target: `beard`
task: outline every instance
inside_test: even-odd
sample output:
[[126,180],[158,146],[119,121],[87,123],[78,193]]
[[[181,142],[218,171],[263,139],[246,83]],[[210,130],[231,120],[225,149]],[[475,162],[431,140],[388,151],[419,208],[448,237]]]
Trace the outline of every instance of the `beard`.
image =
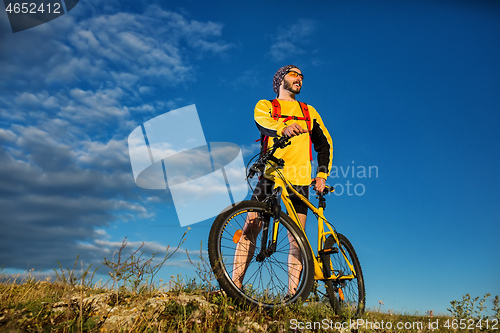
[[[296,82],[289,82],[286,80],[285,79],[283,83],[284,85],[284,89],[285,89],[295,94],[299,94],[301,90],[301,86],[297,87],[296,88],[293,84]],[[300,83],[299,84],[300,86]]]

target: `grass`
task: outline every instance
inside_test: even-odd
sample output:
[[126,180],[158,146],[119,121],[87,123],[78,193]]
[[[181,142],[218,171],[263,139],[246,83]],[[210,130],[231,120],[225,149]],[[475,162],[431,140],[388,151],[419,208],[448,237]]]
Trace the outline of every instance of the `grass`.
[[[378,310],[368,311],[360,318],[340,318],[334,315],[332,309],[327,303],[317,302],[308,302],[266,311],[241,307],[221,293],[208,293],[201,285],[190,283],[179,283],[177,288],[167,292],[157,291],[153,293],[122,292],[117,299],[114,289],[81,287],[49,281],[37,281],[30,279],[19,281],[4,278],[0,284],[0,331],[4,332],[288,332],[292,331],[339,332],[472,332],[496,331],[490,327],[486,330],[484,318],[482,330],[477,327],[460,331],[460,320],[454,317],[421,315],[383,313]],[[490,320],[490,326],[494,323]]]
[[[335,315],[329,303],[313,297],[307,302],[266,311],[237,305],[222,292],[216,292],[217,284],[209,264],[203,256],[201,244],[199,259],[195,262],[188,258],[195,267],[197,278],[172,277],[168,291],[154,283],[152,278],[173,253],[168,254],[163,258],[145,257],[140,247],[128,256],[122,254],[126,246],[125,240],[120,250],[115,253],[112,259],[103,261],[109,269],[111,286],[93,282],[94,274],[90,272],[90,266],[77,274],[77,261],[72,269],[64,269],[59,265],[54,282],[48,279],[41,281],[34,278],[31,271],[25,276],[10,277],[0,273],[0,332],[306,332],[500,332],[500,319],[499,296],[489,299],[490,294],[474,298],[467,294],[459,301],[451,301],[450,316],[433,316],[432,312],[426,315],[385,313],[380,311],[380,307],[366,312],[360,319],[347,315],[341,318]],[[183,242],[184,234],[174,253]],[[490,302],[494,306],[488,311]]]

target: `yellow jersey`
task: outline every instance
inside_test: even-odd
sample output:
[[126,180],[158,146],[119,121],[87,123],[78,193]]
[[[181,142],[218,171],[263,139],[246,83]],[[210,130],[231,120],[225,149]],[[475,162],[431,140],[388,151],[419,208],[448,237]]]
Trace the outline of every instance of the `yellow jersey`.
[[[310,185],[312,178],[319,177],[326,179],[331,169],[333,157],[333,144],[332,139],[321,118],[316,109],[309,105],[308,108],[311,120],[311,132],[292,137],[290,140],[291,144],[284,148],[276,151],[275,156],[284,160],[285,164],[282,172],[287,179],[294,185]],[[269,147],[271,147],[273,142],[272,137],[282,136],[283,129],[295,122],[305,129],[309,129],[306,120],[296,120],[288,117],[304,118],[304,115],[298,101],[290,101],[278,100],[281,107],[281,117],[277,120],[272,118],[273,109],[272,102],[268,100],[260,100],[257,104],[254,111],[254,118],[257,126],[262,134],[269,136]],[[316,175],[312,177],[312,168],[309,151],[311,143],[311,141],[317,154],[318,167],[316,171]],[[275,175],[271,172],[269,178]]]

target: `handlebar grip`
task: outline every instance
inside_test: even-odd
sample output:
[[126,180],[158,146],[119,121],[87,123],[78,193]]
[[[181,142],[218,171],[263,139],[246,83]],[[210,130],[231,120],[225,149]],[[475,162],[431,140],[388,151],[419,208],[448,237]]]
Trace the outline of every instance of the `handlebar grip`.
[[[321,195],[323,196],[327,194],[335,191],[335,187],[331,186],[325,185],[325,187],[321,194],[317,191],[316,190],[317,195]],[[314,179],[311,183],[311,186],[315,187],[316,182]]]

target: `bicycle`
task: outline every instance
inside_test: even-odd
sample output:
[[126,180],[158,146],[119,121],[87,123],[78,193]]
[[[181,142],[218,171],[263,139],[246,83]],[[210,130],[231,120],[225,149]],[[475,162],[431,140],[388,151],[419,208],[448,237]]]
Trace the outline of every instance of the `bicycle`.
[[[345,236],[336,232],[335,227],[327,221],[323,213],[326,206],[325,194],[335,191],[333,187],[326,187],[322,193],[317,193],[318,207],[316,207],[293,187],[280,171],[284,165],[284,161],[273,156],[277,149],[283,148],[291,143],[286,136],[275,140],[272,147],[253,158],[260,157],[250,168],[247,175],[248,180],[258,173],[262,174],[266,165],[276,171],[275,186],[272,194],[267,196],[264,201],[243,201],[228,207],[217,216],[210,231],[208,243],[209,260],[214,273],[222,289],[238,303],[267,308],[272,308],[306,300],[310,292],[314,281],[324,281],[327,297],[336,314],[341,315],[347,312],[358,316],[364,312],[365,302],[365,288],[361,267],[354,248]],[[314,214],[318,220],[318,248],[316,256],[288,195],[291,191],[301,199]],[[242,246],[243,226],[250,217],[260,225],[260,229],[246,236],[247,247],[242,251],[245,256],[243,267],[236,257],[237,248]],[[233,275],[238,270],[243,270],[244,277],[240,287]],[[289,260],[292,251],[300,250],[299,262],[294,263]],[[288,214],[281,210],[280,200],[284,203]],[[293,288],[289,286],[294,278],[296,280]]]

